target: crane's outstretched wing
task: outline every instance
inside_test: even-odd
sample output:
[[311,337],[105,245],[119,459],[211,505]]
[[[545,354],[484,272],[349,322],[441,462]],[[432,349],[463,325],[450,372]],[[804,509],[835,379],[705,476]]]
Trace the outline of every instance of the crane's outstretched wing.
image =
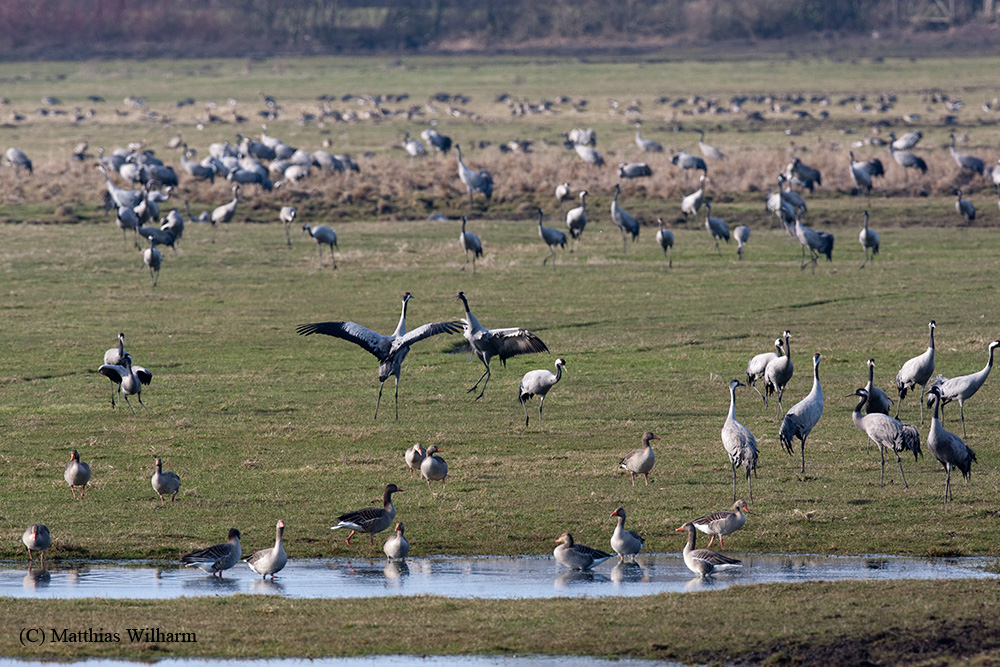
[[497,350],[497,355],[504,364],[508,358],[524,354],[545,352],[549,351],[544,342],[532,332],[516,327],[515,328],[495,329],[489,330],[489,336]]
[[309,335],[318,333],[343,339],[362,347],[383,362],[390,355],[392,347],[392,339],[351,321],[344,322],[332,321],[328,322],[312,323],[299,325],[295,330],[301,335]]
[[140,366],[132,366],[132,369],[136,374],[139,380],[142,385],[149,385],[152,379],[152,373],[146,369]]
[[118,365],[104,364],[99,367],[99,372],[104,375],[117,384],[121,384],[123,378],[128,375],[128,371],[123,367]]
[[462,323],[459,321],[449,321],[425,324],[413,330],[408,332],[400,338],[395,340],[391,347],[391,351],[395,352],[404,347],[408,347],[417,342],[438,334],[445,333],[452,334],[457,333],[462,330]]

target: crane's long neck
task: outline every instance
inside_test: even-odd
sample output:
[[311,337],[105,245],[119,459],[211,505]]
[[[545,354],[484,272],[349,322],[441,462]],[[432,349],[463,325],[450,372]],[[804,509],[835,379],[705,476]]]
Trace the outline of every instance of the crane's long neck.
[[406,326],[405,322],[408,299],[404,297],[402,304],[401,315],[394,334],[396,337],[400,337],[406,334]]
[[930,327],[929,342],[929,349],[933,355],[934,347],[934,327]]
[[867,212],[866,212],[864,216],[864,229],[867,231],[869,227],[869,216]]
[[864,430],[862,427],[861,422],[863,416],[862,411],[868,400],[868,396],[861,396],[859,402],[852,413],[852,420],[857,428]]
[[874,364],[869,364],[868,369],[869,367],[868,380],[868,386],[869,392],[873,386],[874,376]]
[[[790,359],[790,340],[787,334],[784,337],[784,348],[785,356]],[[800,225],[797,219],[797,226],[801,226]]]
[[728,415],[728,420],[735,420],[735,386],[731,386],[730,391],[731,396],[731,400]]
[[939,395],[935,395],[935,399],[933,402],[933,408],[931,424],[931,428],[934,430],[941,426],[939,418],[939,407],[941,400]]
[[562,372],[562,365],[560,364],[556,366],[555,382],[557,383],[560,381]]
[[822,401],[822,391],[819,376],[819,362],[814,363],[814,371],[813,384],[811,390],[810,395],[816,396]]
[[471,330],[482,327],[481,326],[478,321],[475,317],[471,312],[468,305],[467,299],[463,294],[462,299],[466,314],[466,318],[469,324],[469,329]]

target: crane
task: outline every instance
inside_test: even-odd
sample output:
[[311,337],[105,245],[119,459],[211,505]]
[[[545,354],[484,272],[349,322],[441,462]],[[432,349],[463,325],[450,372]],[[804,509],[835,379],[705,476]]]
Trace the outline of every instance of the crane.
[[150,384],[153,375],[146,369],[133,364],[131,355],[126,354],[120,364],[105,364],[99,367],[99,372],[107,377],[119,387],[119,394],[124,393],[125,401],[134,415],[134,409],[128,399],[128,395],[135,395],[144,409],[146,409],[141,399],[142,386]]
[[555,196],[559,205],[570,199],[572,195],[570,185],[568,182],[564,182],[556,187],[555,192]]
[[570,235],[574,242],[571,252],[578,246],[587,222],[585,203],[585,198],[589,193],[585,190],[579,191],[580,206],[572,209],[566,213],[566,222]]
[[625,178],[629,179],[645,177],[652,177],[652,171],[647,163],[619,163],[619,178]]
[[633,243],[638,238],[639,232],[639,225],[636,219],[630,214],[619,206],[618,200],[621,190],[620,184],[616,184],[615,194],[611,204],[611,213],[612,221],[617,228],[621,231],[623,242],[623,253],[627,249],[626,240],[626,234],[631,234]]
[[707,166],[704,160],[700,157],[694,155],[685,151],[681,151],[672,156],[671,163],[687,171],[690,170],[700,170],[707,175]]
[[146,194],[146,190],[124,190],[116,186],[111,180],[108,174],[107,168],[102,164],[98,164],[97,167],[102,173],[106,179],[108,199],[116,208],[120,209],[125,208],[132,209],[144,201]]
[[655,152],[660,153],[664,150],[662,145],[655,141],[643,138],[641,134],[641,122],[636,122],[636,131],[635,142],[639,149],[644,152]]
[[872,188],[872,175],[865,169],[857,165],[853,151],[850,151],[850,157],[849,170],[851,179],[858,192],[870,196]]
[[591,146],[579,143],[574,143],[573,146],[574,150],[583,162],[597,166],[602,166],[604,162],[603,156]]
[[469,262],[469,252],[473,253],[472,261],[474,274],[476,270],[476,258],[483,256],[483,252],[481,240],[476,234],[466,231],[467,217],[462,215],[462,229],[460,237],[461,246],[465,253],[466,260],[461,270],[465,269]]
[[859,234],[859,241],[865,253],[865,259],[860,268],[864,268],[868,261],[873,260],[875,255],[878,255],[880,246],[879,243],[879,236],[876,231],[869,228],[869,210],[864,211],[864,225]]
[[446,155],[451,148],[452,144],[451,138],[440,134],[435,128],[427,128],[421,132],[421,138],[434,149]]
[[544,211],[539,207],[537,210],[539,215],[538,226],[539,236],[548,247],[551,254],[543,260],[543,266],[551,256],[553,260],[553,268],[555,268],[556,260],[556,248],[560,247],[565,250],[567,239],[566,234],[560,230],[555,228],[543,226]]
[[782,410],[781,401],[784,389],[794,374],[794,366],[790,356],[790,331],[786,329],[783,333],[783,340],[782,347],[784,354],[769,362],[765,368],[764,375],[765,391],[764,396],[765,408],[767,404],[767,398],[772,394],[776,394],[779,415]]
[[541,424],[542,412],[544,400],[548,393],[561,379],[562,371],[566,364],[565,359],[559,358],[555,361],[556,373],[544,369],[540,369],[527,372],[522,378],[518,392],[518,399],[525,411],[525,427],[529,425],[529,418],[526,406],[526,402],[534,396],[540,396],[539,413],[539,425]]
[[855,426],[867,435],[879,448],[881,463],[880,486],[884,486],[884,452],[886,448],[894,451],[904,484],[904,488],[908,488],[899,453],[908,450],[914,454],[915,460],[922,454],[920,446],[919,434],[914,426],[905,424],[887,415],[879,413],[861,414],[868,400],[868,393],[864,388],[860,388],[848,396],[859,396],[860,400],[852,414],[852,420]]
[[333,263],[333,269],[336,270],[337,266],[334,251],[335,246],[339,249],[337,241],[337,236],[333,229],[326,225],[321,225],[312,227],[308,224],[304,224],[302,230],[310,234],[316,242],[319,255],[319,264],[322,268],[322,246],[327,244],[330,248],[330,252]]
[[33,174],[33,169],[32,162],[22,150],[12,147],[5,152],[5,157],[9,164],[15,168],[27,170],[29,174]]
[[969,171],[983,176],[985,169],[985,164],[982,159],[957,150],[955,144],[956,138],[953,132],[950,136],[950,154],[957,165],[964,171]]
[[976,216],[976,210],[973,204],[969,201],[962,198],[963,192],[961,188],[956,190],[957,199],[955,203],[955,208],[957,212],[963,219],[966,225],[967,225],[974,221]]
[[378,378],[380,383],[374,418],[376,420],[384,385],[390,376],[395,377],[395,401],[396,417],[398,421],[398,388],[401,372],[401,366],[409,352],[412,345],[427,338],[443,333],[452,334],[459,332],[459,321],[446,321],[427,323],[407,333],[405,321],[408,303],[413,296],[407,291],[402,298],[402,308],[400,318],[395,331],[388,336],[380,334],[352,321],[334,321],[303,324],[296,328],[297,333],[307,336],[316,333],[342,339],[355,344],[367,351],[379,360]]
[[657,218],[658,226],[658,230],[656,234],[656,240],[658,244],[663,250],[666,265],[668,269],[672,267],[672,253],[670,253],[674,244],[674,235],[672,231],[668,229],[662,217]]
[[158,276],[162,261],[162,252],[155,248],[154,235],[148,235],[148,239],[150,243],[150,247],[144,251],[143,256],[144,263],[149,269],[152,281],[152,287],[155,288],[158,281]]
[[[818,232],[802,225],[801,220],[801,214],[797,212],[795,218],[795,236],[802,246],[802,263],[800,267],[803,271],[811,262],[814,273],[820,253],[826,255],[828,261],[832,261],[832,253],[834,242],[834,238],[832,234],[825,232]],[[805,259],[805,250],[808,246],[811,258],[807,263]]]
[[747,386],[733,378],[729,383],[730,397],[730,404],[729,411],[721,432],[722,442],[731,462],[733,485],[733,501],[736,502],[736,476],[735,469],[738,465],[744,468],[748,485],[751,505],[753,503],[751,475],[752,470],[755,475],[758,456],[755,436],[735,418],[735,394],[737,386]]
[[755,385],[757,380],[764,378],[765,371],[768,364],[772,361],[782,356],[783,348],[783,342],[780,337],[774,340],[775,352],[767,352],[758,354],[751,358],[747,365],[746,371],[747,379],[747,385],[754,389],[764,401],[766,407],[766,398]]
[[426,155],[426,149],[423,143],[416,139],[412,139],[410,133],[406,132],[402,144],[407,153],[412,157],[420,157]]
[[896,144],[899,140],[895,139],[894,131],[890,136],[894,139],[889,145],[890,154],[897,164],[904,168],[904,176],[907,169],[914,169],[919,170],[922,174],[926,174],[927,170],[927,164],[923,159],[913,153],[903,149],[897,148]]
[[690,215],[696,215],[701,206],[705,203],[705,182],[708,180],[706,175],[702,174],[699,178],[699,189],[692,193],[683,197],[681,205],[681,209],[686,218]]
[[800,442],[801,456],[801,474],[805,474],[805,464],[804,449],[806,440],[818,422],[823,412],[823,396],[819,376],[819,366],[822,356],[817,352],[813,357],[814,370],[812,387],[810,393],[803,399],[792,407],[784,416],[779,431],[779,441],[790,456],[793,452],[793,438],[798,438]]
[[240,184],[235,184],[231,187],[233,194],[233,198],[229,203],[219,206],[212,211],[210,219],[213,227],[213,235],[212,242],[215,243],[215,233],[218,223],[226,223],[226,237],[228,240],[228,235],[229,223],[234,215],[239,198]]
[[964,419],[964,402],[973,396],[982,387],[990,373],[994,359],[994,351],[1000,344],[1000,340],[993,340],[988,347],[988,361],[984,368],[977,372],[948,379],[941,376],[934,378],[931,382],[933,386],[938,388],[941,410],[941,415],[943,420],[944,406],[953,401],[958,401],[960,406],[961,419],[963,427],[963,436],[967,436]]
[[738,225],[733,231],[733,235],[738,244],[737,250],[738,256],[738,260],[742,260],[743,258],[744,249],[750,237],[750,230],[748,226],[744,225]]
[[786,166],[786,174],[787,178],[798,185],[806,188],[812,193],[816,185],[822,185],[821,176],[820,171],[801,162],[800,158],[796,157]]
[[957,467],[962,473],[966,481],[971,479],[971,464],[977,461],[975,451],[967,446],[962,439],[955,434],[945,430],[938,417],[938,408],[942,401],[941,387],[935,386],[928,391],[928,404],[933,407],[930,429],[928,433],[926,442],[931,455],[942,464],[946,472],[945,503],[951,499],[950,478],[952,468]]
[[475,400],[482,398],[490,378],[490,363],[493,357],[499,357],[505,367],[507,358],[523,354],[547,352],[548,348],[538,336],[531,332],[518,327],[495,329],[488,329],[482,326],[469,309],[467,297],[464,292],[459,292],[455,298],[463,302],[466,316],[462,321],[464,328],[464,336],[468,341],[473,353],[485,366],[485,371],[478,381],[466,393],[472,393],[485,378],[481,391]]
[[718,243],[720,239],[724,239],[728,245],[730,238],[730,232],[728,224],[724,220],[711,216],[711,203],[706,201],[706,216],[705,227],[712,236],[715,243],[715,248],[718,254],[720,252]]
[[717,148],[706,143],[705,142],[705,131],[701,129],[694,130],[700,134],[699,149],[704,157],[714,159],[725,159],[725,154]]
[[[931,320],[928,325],[929,329],[929,344],[925,352],[906,361],[898,372],[896,378],[896,384],[898,395],[895,415],[897,419],[901,404],[907,393],[917,385],[921,386],[920,397],[925,393],[927,385],[934,372],[934,331],[936,327],[935,321]],[[920,405],[921,421],[922,426],[922,415],[923,403],[917,398]]]
[[778,184],[781,200],[791,206],[793,211],[797,209],[803,213],[807,212],[807,204],[803,197],[791,189],[792,183],[784,174],[778,174]]
[[478,191],[485,195],[487,201],[491,200],[493,189],[493,180],[491,175],[486,169],[481,169],[477,172],[467,167],[464,162],[460,145],[456,144],[455,146],[457,154],[459,177],[461,181],[466,188],[469,195],[470,205],[470,209],[472,208],[473,198],[473,192]]
[[916,146],[916,144],[922,139],[922,132],[919,130],[913,130],[897,138],[895,132],[890,133],[892,140],[890,147],[895,150],[906,151]]
[[867,360],[868,374],[868,381],[864,389],[868,392],[868,401],[866,407],[866,414],[879,413],[888,415],[894,401],[881,389],[874,386],[874,377],[875,361],[872,357]]
[[294,221],[297,212],[295,207],[289,206],[284,206],[280,209],[279,218],[283,224],[285,232],[287,247],[291,247],[290,234],[290,225]]
[[214,184],[217,169],[214,165],[208,166],[194,161],[189,158],[190,149],[184,143],[184,149],[181,155],[181,164],[184,171],[195,180],[207,180]]

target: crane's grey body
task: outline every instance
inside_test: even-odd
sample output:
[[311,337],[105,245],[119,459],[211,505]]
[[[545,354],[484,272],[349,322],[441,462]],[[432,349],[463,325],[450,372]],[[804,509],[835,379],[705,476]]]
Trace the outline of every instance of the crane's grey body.
[[946,472],[945,502],[951,501],[950,477],[952,468],[957,467],[962,473],[966,481],[971,479],[971,464],[977,461],[975,452],[969,447],[955,434],[945,430],[938,417],[938,410],[941,400],[941,388],[935,385],[928,392],[928,403],[933,409],[930,427],[926,442],[931,455],[942,464]]
[[332,336],[354,343],[376,357],[380,363],[378,373],[380,387],[373,419],[377,419],[377,415],[384,384],[390,376],[395,377],[395,401],[396,417],[398,421],[398,388],[402,364],[409,352],[412,345],[427,338],[443,333],[453,334],[458,332],[460,323],[456,321],[447,321],[427,323],[407,333],[405,321],[408,301],[413,297],[407,292],[403,295],[400,319],[394,332],[387,336],[378,333],[352,321],[335,321],[314,323],[299,325],[295,330],[301,335],[309,335],[316,333]]
[[733,236],[736,240],[738,244],[737,250],[738,260],[742,260],[745,247],[749,240],[751,232],[748,226],[744,225],[738,225],[733,231]]
[[932,385],[939,389],[941,416],[943,421],[944,406],[953,401],[959,402],[963,432],[963,437],[967,435],[965,428],[964,415],[964,402],[970,398],[982,387],[990,373],[994,359],[994,351],[1000,345],[1000,341],[994,340],[988,345],[988,361],[984,368],[977,372],[948,379],[940,376],[931,381]]
[[919,170],[924,175],[927,171],[927,165],[925,160],[903,148],[896,147],[900,140],[895,138],[895,133],[890,133],[893,140],[889,145],[889,150],[891,156],[897,164],[904,168],[904,177],[909,169],[914,169]]
[[478,381],[466,393],[471,393],[486,379],[476,400],[482,398],[491,375],[490,366],[491,359],[496,355],[506,367],[506,359],[522,354],[547,352],[548,348],[542,340],[532,332],[516,327],[497,329],[488,329],[482,326],[471,312],[464,292],[459,292],[456,298],[462,301],[465,309],[466,316],[462,321],[464,328],[464,336],[468,341],[473,353],[485,366],[485,371]]
[[755,474],[758,456],[758,451],[755,438],[751,432],[735,418],[735,391],[737,386],[746,386],[734,379],[730,381],[729,385],[731,401],[728,414],[721,431],[721,439],[731,463],[733,484],[733,501],[736,502],[736,474],[735,470],[737,466],[744,468],[750,496],[750,503],[753,503],[752,491],[751,472]]
[[915,147],[922,137],[922,132],[919,130],[913,130],[897,138],[895,132],[890,133],[891,138],[893,140],[890,145],[894,150],[905,151]]
[[333,264],[333,269],[336,270],[337,266],[334,250],[335,247],[339,249],[336,234],[332,228],[326,225],[320,225],[312,227],[308,224],[304,224],[302,230],[308,233],[316,242],[319,255],[319,264],[322,268],[322,246],[327,245],[330,249],[330,253]]
[[956,139],[954,134],[950,134],[950,153],[955,163],[964,171],[969,171],[983,176],[985,169],[985,164],[982,159],[957,150],[955,145]]
[[611,203],[611,215],[613,224],[621,231],[623,242],[623,253],[627,248],[627,242],[626,235],[631,234],[633,243],[638,238],[639,232],[639,225],[636,219],[630,214],[619,206],[618,199],[621,189],[620,184],[616,184],[616,188],[614,197]]
[[226,237],[228,240],[228,234],[229,224],[233,217],[239,200],[239,192],[240,188],[239,184],[232,185],[233,199],[228,203],[220,206],[214,209],[210,215],[210,219],[213,229],[213,233],[212,242],[215,243],[215,232],[219,223],[226,223]]
[[463,160],[460,144],[455,145],[457,155],[459,176],[461,181],[466,188],[469,195],[470,209],[472,208],[473,200],[473,192],[481,192],[486,197],[487,201],[491,200],[493,189],[493,180],[491,175],[487,170],[483,169],[475,171],[466,166]]
[[591,146],[579,143],[575,143],[573,146],[574,150],[583,162],[597,166],[602,166],[604,162],[603,156]]
[[[803,269],[811,264],[814,272],[820,255],[826,255],[828,261],[832,261],[832,252],[834,244],[834,236],[829,233],[816,231],[801,224],[801,216],[798,212],[795,217],[795,224],[794,228],[795,236],[802,248],[802,262],[799,268]],[[808,247],[810,254],[810,261],[805,261],[805,251]]]
[[859,234],[859,242],[862,246],[865,253],[865,259],[860,268],[864,268],[868,261],[874,259],[874,256],[878,254],[880,245],[879,240],[879,236],[876,231],[869,228],[869,213],[866,209],[864,212],[864,225]]
[[812,193],[816,185],[822,185],[821,174],[819,170],[808,166],[801,162],[800,158],[796,157],[786,166],[786,175],[789,180],[799,186],[807,188]]
[[29,174],[33,173],[33,169],[32,162],[24,152],[16,148],[12,147],[5,152],[5,157],[9,164],[16,168],[26,170]]
[[[130,355],[126,354],[121,362],[117,365],[105,364],[98,369],[100,373],[107,377],[118,386],[119,396],[124,392],[125,401],[134,415],[135,413],[127,396],[135,395],[142,407],[146,409],[141,399],[142,386],[150,384],[153,375],[147,369],[134,365]],[[111,405],[115,405],[114,400]]]
[[707,175],[707,166],[704,160],[700,157],[694,155],[685,151],[682,151],[672,156],[671,163],[687,171],[690,170],[700,170]]
[[872,177],[870,173],[862,167],[857,165],[853,152],[850,152],[849,172],[852,181],[859,194],[864,194],[870,196],[872,188]]
[[672,250],[674,243],[674,235],[672,231],[666,227],[663,218],[661,217],[657,219],[658,223],[658,230],[656,234],[656,240],[658,244],[662,249],[664,254],[665,262],[668,268],[672,268]]
[[435,150],[445,154],[451,149],[452,143],[452,139],[445,135],[440,134],[435,128],[426,128],[421,133],[421,138]]
[[[898,395],[895,415],[897,419],[902,402],[908,391],[912,389],[917,385],[921,386],[920,397],[925,393],[927,385],[934,372],[934,330],[937,326],[933,320],[928,323],[929,331],[929,344],[924,353],[905,362],[897,374],[896,379],[896,384]],[[917,398],[920,405],[921,424],[922,426],[922,417],[923,401]]]
[[461,270],[465,269],[469,262],[469,253],[472,253],[473,274],[476,272],[476,259],[483,256],[482,242],[476,234],[466,231],[467,220],[466,216],[462,216],[462,230],[460,236],[460,240],[461,246],[465,253],[466,260]]
[[625,178],[629,179],[647,177],[653,176],[651,169],[647,163],[619,163],[619,178]]
[[426,155],[426,148],[423,143],[416,139],[412,139],[410,133],[406,131],[402,145],[406,152],[412,157],[421,157]]
[[539,219],[538,224],[539,236],[548,247],[550,251],[550,255],[543,260],[543,265],[547,262],[550,257],[553,261],[553,268],[555,268],[556,260],[556,248],[560,247],[565,250],[567,239],[566,234],[560,230],[555,228],[545,226],[542,224],[544,216],[544,211],[540,208],[538,209]]
[[921,453],[919,434],[914,426],[905,424],[887,415],[879,413],[862,414],[862,410],[868,400],[868,392],[861,387],[852,394],[862,398],[852,413],[852,420],[855,426],[864,433],[878,446],[881,460],[880,486],[884,486],[884,450],[889,449],[895,454],[905,489],[907,485],[899,454],[908,450],[914,454],[915,460]]
[[692,193],[683,197],[681,204],[681,209],[686,218],[696,214],[697,212],[705,202],[705,182],[707,179],[704,173],[699,176],[699,189]]
[[725,155],[722,151],[715,147],[706,143],[705,142],[705,131],[700,129],[696,131],[700,134],[699,147],[700,151],[704,157],[714,159],[724,159]]
[[555,196],[559,205],[571,198],[571,190],[569,182],[565,182],[557,186],[555,190]]
[[522,378],[518,392],[518,398],[525,412],[525,427],[529,425],[529,418],[526,406],[526,402],[534,396],[539,396],[540,400],[538,412],[539,418],[539,425],[541,425],[543,402],[548,393],[561,379],[562,370],[566,363],[564,359],[560,358],[555,361],[556,372],[552,373],[546,369],[540,369],[527,372]]
[[763,378],[768,364],[772,361],[782,356],[783,348],[783,343],[781,338],[777,338],[774,342],[776,352],[767,352],[756,355],[748,362],[746,372],[748,385],[755,390],[765,403],[766,407],[766,398],[755,385],[756,381]]
[[706,212],[706,216],[705,227],[713,237],[715,250],[720,253],[719,244],[719,240],[723,238],[728,245],[730,238],[730,230],[728,224],[723,220],[719,218],[711,216],[711,202],[705,202]]
[[660,153],[664,150],[662,145],[655,141],[643,138],[641,134],[641,123],[636,122],[636,129],[635,142],[639,149],[644,152],[655,152]]
[[793,438],[798,438],[800,442],[801,458],[801,473],[805,474],[805,464],[804,449],[806,440],[818,422],[823,412],[823,395],[819,378],[819,364],[822,356],[818,353],[813,356],[814,373],[813,383],[810,393],[803,399],[792,407],[784,416],[779,432],[779,441],[790,456],[793,452]]
[[790,331],[784,330],[782,344],[784,354],[769,362],[765,368],[764,375],[764,381],[765,391],[764,396],[765,408],[767,405],[767,400],[772,394],[776,395],[778,416],[783,410],[781,403],[784,389],[793,376],[794,366],[790,356]]
[[574,242],[571,252],[578,246],[587,222],[585,203],[585,198],[589,193],[585,190],[579,191],[580,206],[569,210],[566,215],[566,224],[569,231],[570,235]]
[[869,395],[868,402],[866,406],[866,414],[879,413],[888,415],[894,401],[887,395],[885,391],[874,386],[874,376],[875,360],[870,358],[867,362],[868,370],[868,381],[865,388]]
[[148,237],[151,246],[145,250],[143,254],[144,263],[148,268],[150,272],[152,283],[152,287],[155,288],[158,281],[158,276],[162,262],[162,252],[155,247],[155,242],[154,237],[151,233]]
[[962,217],[965,224],[969,224],[976,219],[976,210],[971,201],[966,200],[962,198],[963,193],[962,189],[957,189],[956,192],[957,198],[955,204],[956,212]]

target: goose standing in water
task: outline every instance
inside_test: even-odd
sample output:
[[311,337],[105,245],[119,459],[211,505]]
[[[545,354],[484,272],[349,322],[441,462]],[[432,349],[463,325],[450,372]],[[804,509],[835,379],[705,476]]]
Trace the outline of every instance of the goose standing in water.
[[399,560],[405,559],[409,552],[410,545],[404,534],[404,524],[401,522],[396,524],[394,534],[387,539],[383,546],[383,550],[390,562],[394,559]]
[[644,545],[644,540],[635,532],[624,528],[626,518],[626,514],[624,508],[619,507],[611,514],[611,518],[617,518],[617,524],[610,541],[610,544],[614,552],[618,554],[620,562],[624,562],[627,555],[633,563],[636,555]]
[[264,579],[270,574],[273,581],[275,573],[283,569],[287,562],[287,555],[284,549],[282,540],[285,523],[279,519],[276,524],[276,539],[273,547],[257,551],[245,560],[250,568]]
[[558,546],[554,549],[553,554],[557,562],[573,570],[588,570],[611,558],[612,554],[580,544],[576,544],[571,533],[565,531],[557,540]]
[[22,541],[29,553],[29,572],[32,568],[33,564],[33,552],[38,552],[40,555],[40,566],[44,571],[44,552],[51,544],[51,539],[49,529],[43,524],[30,524],[22,536]]
[[688,522],[676,529],[676,531],[687,531],[687,542],[683,550],[683,558],[688,569],[704,578],[711,576],[714,572],[741,567],[742,564],[740,560],[730,558],[706,548],[700,549],[695,549],[696,537],[696,528],[692,522]]
[[180,559],[188,566],[197,567],[213,576],[218,575],[221,580],[223,570],[231,568],[241,559],[241,547],[240,542],[241,534],[238,529],[232,528],[228,531],[227,542],[221,543],[205,548],[196,550],[185,555]]

